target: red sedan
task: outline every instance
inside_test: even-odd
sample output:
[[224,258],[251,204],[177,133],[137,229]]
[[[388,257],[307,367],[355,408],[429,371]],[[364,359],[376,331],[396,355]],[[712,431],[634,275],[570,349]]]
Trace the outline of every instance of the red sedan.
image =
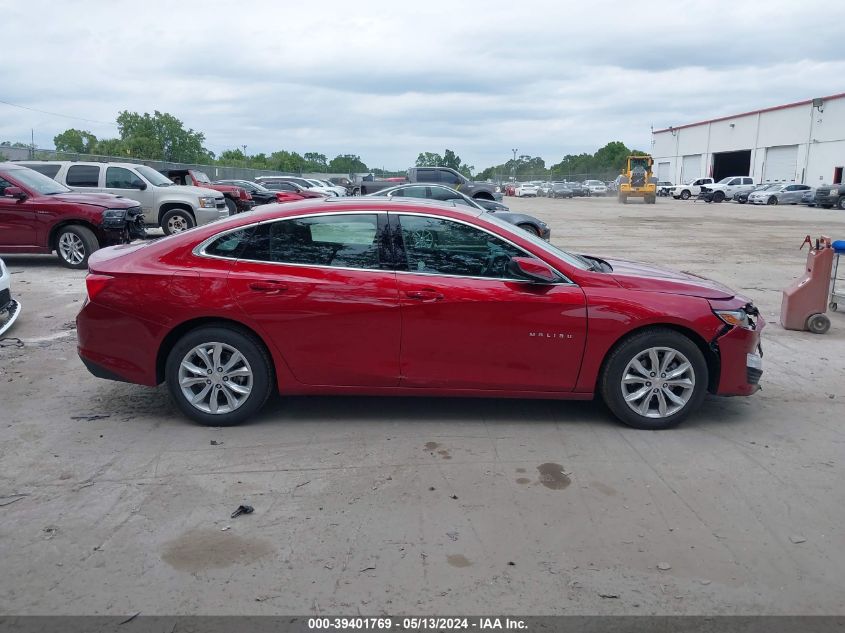
[[358,198],[271,205],[146,244],[123,245],[98,251],[89,259],[88,298],[77,320],[80,357],[95,376],[153,386],[165,382],[182,412],[205,425],[236,425],[258,411],[274,389],[283,394],[355,394],[590,399],[598,392],[618,419],[636,428],[659,429],[675,425],[698,407],[707,393],[748,396],[757,390],[761,372],[760,332],[765,324],[751,303],[724,286],[695,276],[644,265],[568,253],[489,214],[465,207],[400,198]]

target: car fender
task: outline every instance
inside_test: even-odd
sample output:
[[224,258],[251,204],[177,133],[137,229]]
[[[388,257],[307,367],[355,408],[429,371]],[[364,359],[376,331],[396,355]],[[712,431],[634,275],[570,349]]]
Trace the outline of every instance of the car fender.
[[652,326],[667,326],[687,334],[706,351],[709,343],[724,325],[712,312],[709,302],[704,298],[655,292],[643,292],[639,301],[634,302],[630,291],[620,288],[607,287],[601,288],[585,287],[587,297],[588,331],[587,343],[575,392],[594,393],[606,356],[619,342],[634,332]]

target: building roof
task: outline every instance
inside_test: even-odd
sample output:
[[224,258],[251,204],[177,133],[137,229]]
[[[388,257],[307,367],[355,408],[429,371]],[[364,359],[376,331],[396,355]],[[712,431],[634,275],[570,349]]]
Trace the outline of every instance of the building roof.
[[[743,117],[767,112],[774,111],[811,104],[815,99],[807,99],[800,101],[746,112],[738,114],[730,115],[677,126],[672,126],[658,130],[653,131],[654,134],[675,130],[683,129],[716,122]],[[843,98],[845,98],[845,93],[839,93],[837,94],[821,97],[821,101],[828,101]]]

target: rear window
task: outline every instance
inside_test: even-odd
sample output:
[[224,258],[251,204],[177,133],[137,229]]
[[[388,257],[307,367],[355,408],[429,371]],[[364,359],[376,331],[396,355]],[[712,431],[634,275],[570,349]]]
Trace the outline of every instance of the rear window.
[[97,187],[98,183],[100,168],[99,166],[79,165],[69,167],[66,178],[66,184],[70,187]]
[[256,227],[252,226],[227,233],[219,237],[210,243],[204,250],[206,254],[219,257],[237,259]]
[[26,166],[50,178],[54,179],[60,169],[60,165],[48,164],[30,164]]

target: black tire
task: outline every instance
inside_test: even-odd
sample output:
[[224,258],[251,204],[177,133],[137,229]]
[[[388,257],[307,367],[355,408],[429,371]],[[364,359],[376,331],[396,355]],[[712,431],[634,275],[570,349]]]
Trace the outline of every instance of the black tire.
[[175,233],[179,233],[194,227],[196,223],[192,213],[184,209],[176,208],[168,211],[161,217],[161,227],[166,235],[170,235]]
[[688,200],[691,196],[690,191],[688,190],[683,190],[680,195],[681,200]]
[[225,203],[229,211],[230,216],[237,215],[238,211],[236,203],[232,200],[226,196]]
[[778,204],[778,198],[774,196],[770,196],[768,200],[767,201],[767,205],[774,206]]
[[[610,410],[621,422],[634,428],[650,430],[659,430],[673,427],[699,408],[706,394],[708,385],[708,368],[703,354],[696,344],[685,335],[667,328],[656,327],[638,332],[624,339],[614,347],[606,359],[599,381],[599,392]],[[664,417],[648,417],[633,410],[625,400],[623,381],[623,373],[630,362],[645,351],[656,347],[667,348],[683,355],[689,363],[694,381],[692,392],[681,408],[672,414]],[[647,405],[657,397],[646,390]]]
[[530,224],[525,223],[517,225],[518,227],[527,232],[539,237],[540,233],[538,229],[534,226]]
[[811,315],[807,320],[806,327],[811,333],[818,334],[824,334],[829,331],[831,323],[830,319],[824,314],[819,313]]
[[841,210],[845,210],[845,196],[840,196],[838,200],[837,207]]
[[90,255],[99,248],[98,239],[90,229],[81,225],[67,225],[60,228],[55,235],[55,250],[62,265],[72,269],[86,269]]
[[[175,403],[186,416],[206,426],[231,426],[239,424],[259,411],[268,400],[274,380],[274,374],[272,361],[265,347],[253,334],[235,327],[217,325],[199,327],[187,333],[173,346],[168,355],[165,368],[166,384]],[[244,357],[252,373],[252,383],[251,390],[245,401],[232,411],[215,414],[201,410],[188,401],[179,383],[179,370],[183,360],[192,349],[207,343],[221,343],[234,349]],[[213,388],[211,393],[216,393]]]
[[720,191],[716,191],[713,196],[713,202],[720,203],[724,201],[725,199],[725,195],[724,193]]
[[832,207],[832,205],[828,204],[821,204],[820,206],[825,209],[831,209]]
[[740,204],[745,204],[747,201],[747,199],[740,198],[736,201]]

